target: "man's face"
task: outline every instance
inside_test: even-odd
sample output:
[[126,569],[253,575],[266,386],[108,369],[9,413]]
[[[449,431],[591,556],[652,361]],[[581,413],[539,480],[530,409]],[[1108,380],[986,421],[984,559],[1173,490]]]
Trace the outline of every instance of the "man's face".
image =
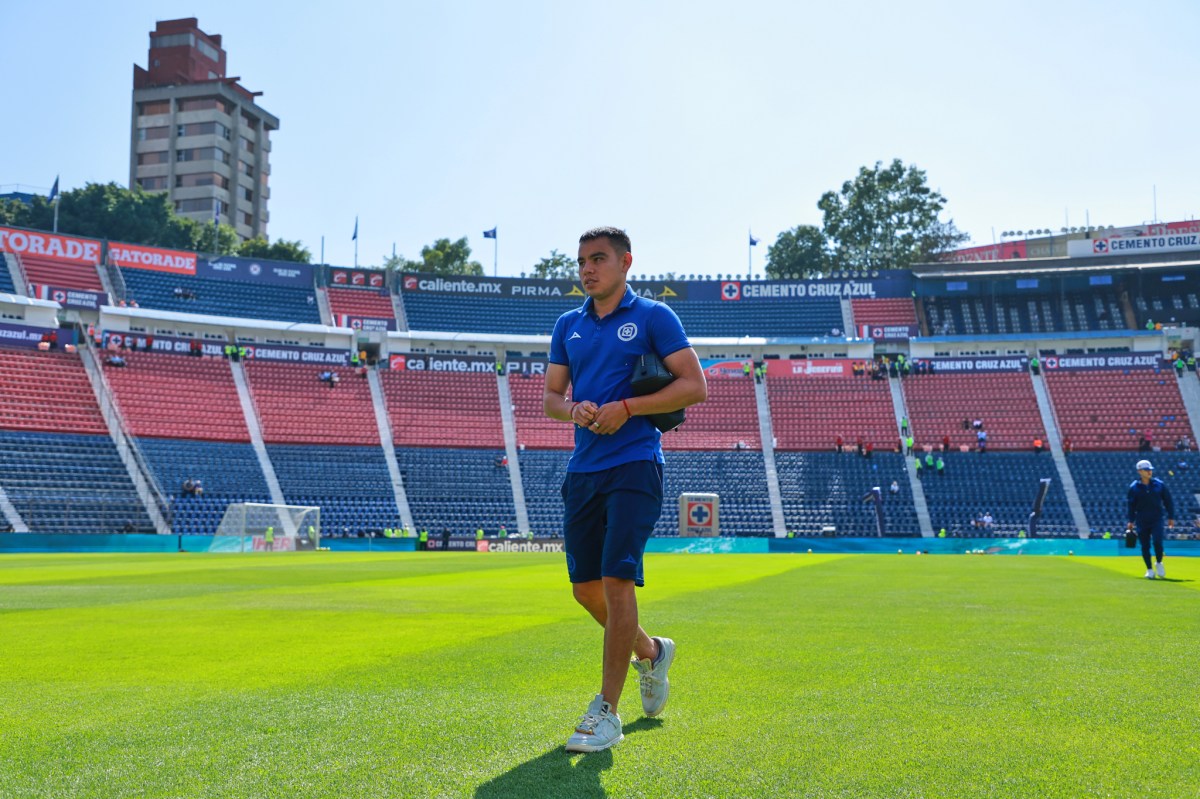
[[623,289],[626,274],[632,262],[632,255],[628,253],[620,255],[608,238],[601,237],[580,243],[578,259],[579,275],[585,293],[594,299],[602,300],[612,296],[616,292]]
[[1145,469],[1139,469],[1138,471],[1140,479],[1144,482],[1148,483],[1153,476],[1153,471]]

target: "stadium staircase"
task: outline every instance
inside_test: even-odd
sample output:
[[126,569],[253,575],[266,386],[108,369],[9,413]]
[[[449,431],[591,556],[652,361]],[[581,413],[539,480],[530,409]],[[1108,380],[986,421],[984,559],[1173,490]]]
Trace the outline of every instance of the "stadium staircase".
[[1200,443],[1200,380],[1196,372],[1185,371],[1182,375],[1177,378],[1182,400],[1187,413],[1192,433],[1191,434],[1192,441]]
[[[904,470],[908,480],[913,499],[920,531],[923,537],[932,537],[934,533],[922,483],[916,472],[912,459],[904,457]],[[888,377],[888,382],[892,400],[897,434],[902,440],[902,419],[910,418],[900,378],[894,378]]]
[[771,511],[772,527],[776,537],[786,537],[786,527],[774,448],[775,438],[769,404],[767,380],[755,382],[755,393],[758,421]]
[[0,512],[14,532],[21,533],[28,533],[29,529],[16,507],[12,503],[1,485],[0,488]]
[[840,301],[840,306],[842,318],[842,323],[841,328],[845,337],[850,338],[856,338],[857,334],[856,321],[854,312],[850,298],[842,298]]
[[505,374],[498,374],[497,378],[500,408],[508,467],[519,532],[531,531],[525,500],[515,428],[515,405],[513,404],[509,388],[509,377]]
[[398,331],[405,331],[409,330],[409,326],[403,299],[401,294],[397,292],[390,295],[394,317],[396,321]]
[[[237,391],[245,422],[250,436],[250,440],[262,471],[273,504],[287,504],[279,481],[266,448],[258,415],[247,381],[242,362],[230,360],[229,364]],[[292,535],[296,531],[289,531]]]
[[321,324],[334,326],[334,320],[332,314],[328,292],[326,289],[317,289],[315,293]]
[[413,531],[415,527],[404,484],[399,468],[393,443],[386,401],[377,369],[369,369],[367,375],[378,432],[385,458],[395,500],[402,522],[406,530]]
[[172,530],[168,520],[170,515],[170,504],[149,468],[113,399],[114,395],[102,370],[98,365],[91,350],[92,342],[88,337],[83,336],[84,345],[78,350],[81,361],[118,456],[129,475],[139,497],[158,534],[170,534]]
[[1045,434],[1045,441],[1049,445],[1072,517],[1081,538],[1087,538],[1089,534],[1089,524],[1075,484],[1073,476],[1062,448],[1061,435],[1054,412],[1052,403],[1042,375],[1030,374]]

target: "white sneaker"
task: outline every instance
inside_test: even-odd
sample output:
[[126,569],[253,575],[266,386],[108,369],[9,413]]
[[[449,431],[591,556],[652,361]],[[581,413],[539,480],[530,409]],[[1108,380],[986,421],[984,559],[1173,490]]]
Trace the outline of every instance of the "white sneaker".
[[588,707],[575,731],[568,740],[565,749],[569,752],[596,752],[610,748],[624,739],[621,719],[612,709],[611,704],[605,701],[599,693]]
[[1157,577],[1161,578],[1165,578],[1165,571],[1163,563],[1159,561],[1156,566],[1156,573]]
[[645,716],[652,717],[659,715],[665,706],[669,696],[669,683],[667,673],[672,663],[675,652],[675,644],[671,638],[655,638],[660,644],[660,654],[657,661],[653,662],[649,659],[633,660],[632,665],[639,675],[639,685]]
[[1144,575],[1146,579],[1155,579],[1155,571],[1152,569],[1148,569]]

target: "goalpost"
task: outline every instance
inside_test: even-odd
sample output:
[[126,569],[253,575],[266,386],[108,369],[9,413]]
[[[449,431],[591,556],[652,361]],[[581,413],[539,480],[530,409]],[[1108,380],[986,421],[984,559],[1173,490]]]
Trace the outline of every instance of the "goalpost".
[[309,551],[318,549],[320,544],[320,507],[251,503],[231,503],[227,508],[219,524],[209,548],[210,552],[282,551]]

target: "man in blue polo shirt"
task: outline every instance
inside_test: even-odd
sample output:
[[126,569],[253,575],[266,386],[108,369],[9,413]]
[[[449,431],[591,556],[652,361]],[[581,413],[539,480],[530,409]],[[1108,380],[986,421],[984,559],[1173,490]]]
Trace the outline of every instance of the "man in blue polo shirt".
[[[581,307],[561,315],[553,330],[543,407],[547,416],[575,424],[575,446],[561,491],[564,498],[564,537],[568,571],[575,599],[605,628],[602,686],[565,746],[569,752],[603,751],[624,739],[617,708],[633,652],[645,714],[656,717],[666,704],[669,687],[667,673],[676,651],[672,639],[648,636],[639,625],[635,586],[644,586],[642,560],[645,545],[661,512],[663,490],[661,434],[646,416],[677,410],[703,401],[708,395],[703,371],[675,313],[666,304],[638,297],[626,285],[632,259],[630,239],[623,230],[605,227],[586,231],[579,240],[579,277],[587,297]],[[654,394],[632,397],[631,376],[637,357],[653,351],[677,379]]]
[[[1168,488],[1162,480],[1153,477],[1153,466],[1149,460],[1141,460],[1135,465],[1140,477],[1129,486],[1128,497],[1128,517],[1127,530],[1132,531],[1136,523],[1141,550],[1146,569],[1145,578],[1165,577],[1163,562],[1164,550],[1164,515],[1168,527],[1174,529],[1174,504]],[[1153,542],[1156,565],[1151,562],[1150,543]]]

